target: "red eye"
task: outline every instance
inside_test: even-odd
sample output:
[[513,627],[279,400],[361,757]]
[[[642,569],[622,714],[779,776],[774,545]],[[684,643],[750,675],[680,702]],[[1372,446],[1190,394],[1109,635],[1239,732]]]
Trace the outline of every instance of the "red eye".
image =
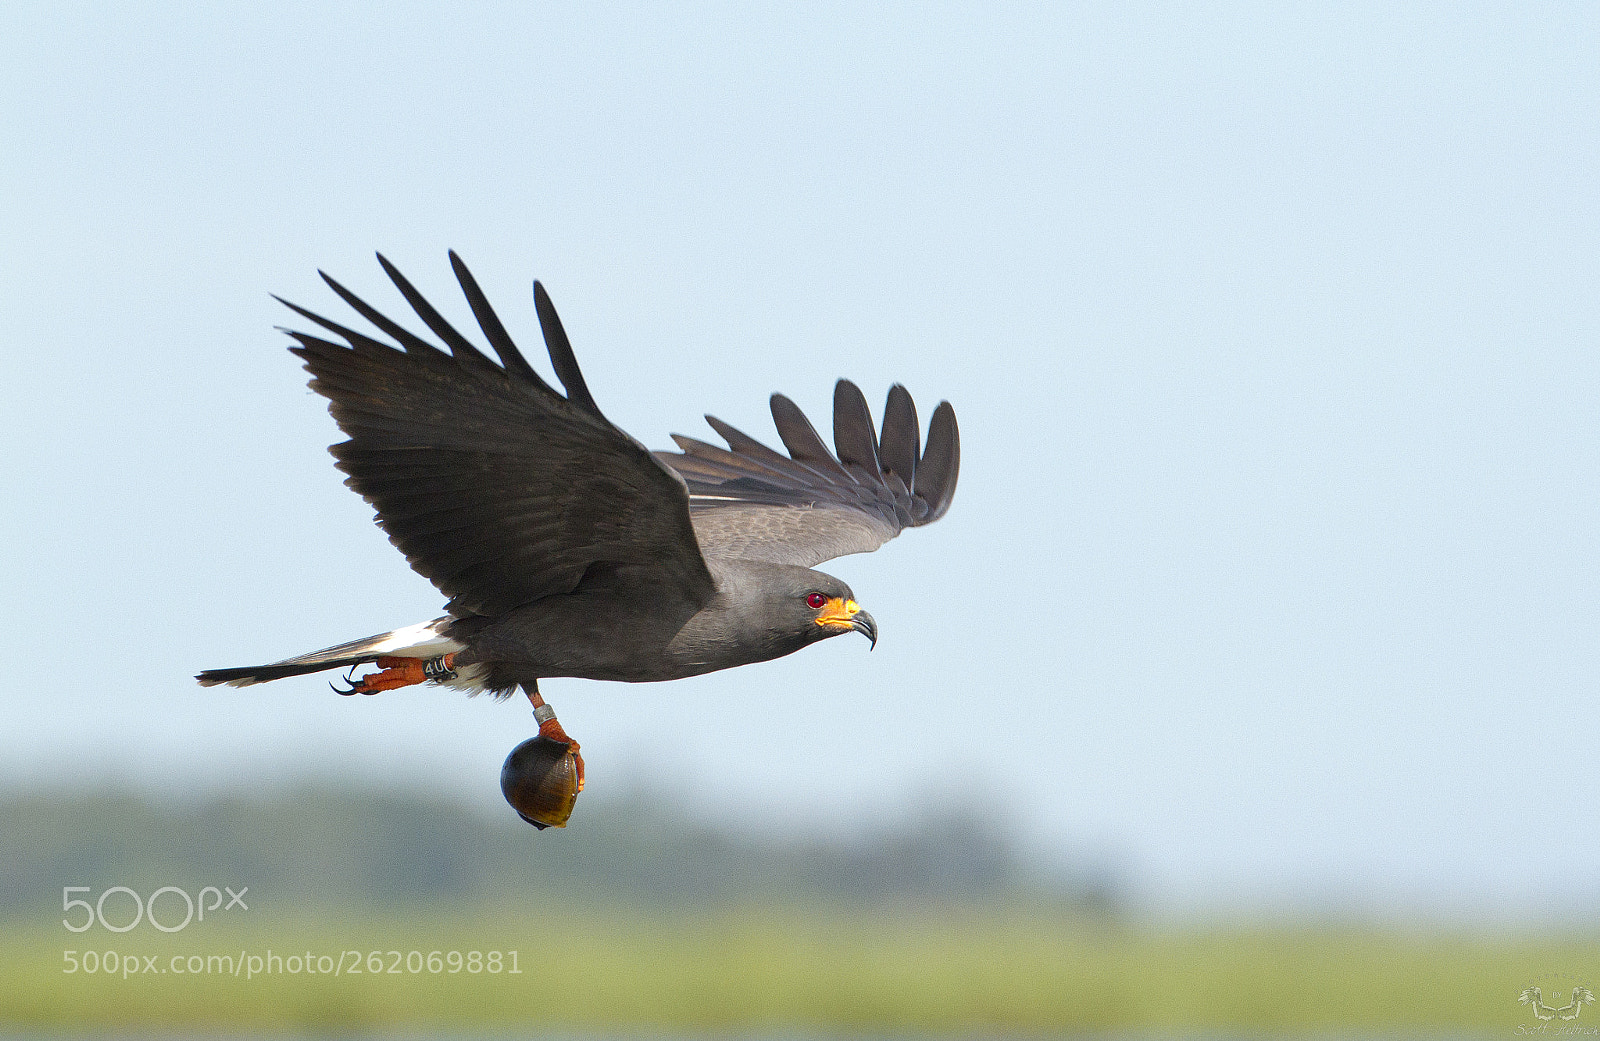
[[806,597],[806,602],[811,609],[821,609],[827,602],[827,597],[823,594],[819,592],[811,592]]

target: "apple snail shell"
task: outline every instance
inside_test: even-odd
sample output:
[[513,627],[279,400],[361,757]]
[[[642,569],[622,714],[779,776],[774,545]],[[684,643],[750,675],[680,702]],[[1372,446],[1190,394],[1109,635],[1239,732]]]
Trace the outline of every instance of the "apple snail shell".
[[574,746],[540,734],[521,743],[509,754],[503,765],[500,782],[505,799],[524,820],[541,830],[548,827],[565,827],[572,813],[578,792],[578,771]]

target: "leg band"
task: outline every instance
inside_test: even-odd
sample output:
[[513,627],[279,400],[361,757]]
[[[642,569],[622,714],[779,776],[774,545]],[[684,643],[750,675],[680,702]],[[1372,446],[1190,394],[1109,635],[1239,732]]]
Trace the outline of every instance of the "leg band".
[[453,668],[454,653],[435,657],[424,661],[422,667],[423,673],[427,680],[442,681],[456,679],[458,674]]

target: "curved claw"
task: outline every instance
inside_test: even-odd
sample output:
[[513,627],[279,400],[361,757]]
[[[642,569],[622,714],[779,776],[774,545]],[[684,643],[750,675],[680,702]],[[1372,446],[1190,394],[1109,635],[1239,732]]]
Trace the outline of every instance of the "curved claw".
[[334,685],[330,680],[329,687],[336,693],[342,696],[351,696],[359,691],[354,679],[355,670],[360,667],[359,663],[350,668],[343,678],[345,683],[348,685],[346,689],[341,689]]

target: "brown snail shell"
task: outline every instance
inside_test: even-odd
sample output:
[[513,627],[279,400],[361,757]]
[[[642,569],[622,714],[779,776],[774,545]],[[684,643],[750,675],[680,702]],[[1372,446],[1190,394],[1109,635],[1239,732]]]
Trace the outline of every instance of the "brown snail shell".
[[578,770],[573,745],[546,737],[541,734],[519,744],[508,756],[503,766],[500,781],[505,799],[523,819],[537,828],[565,827],[572,813],[578,792]]

